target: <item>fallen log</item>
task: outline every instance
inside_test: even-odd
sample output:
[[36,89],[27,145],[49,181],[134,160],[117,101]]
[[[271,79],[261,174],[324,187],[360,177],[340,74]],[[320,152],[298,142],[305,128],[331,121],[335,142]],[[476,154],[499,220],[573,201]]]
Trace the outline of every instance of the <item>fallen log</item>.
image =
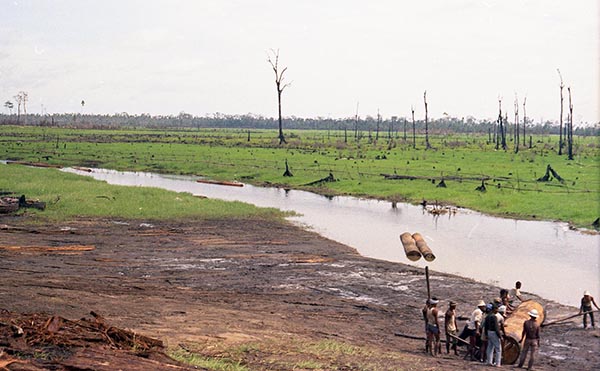
[[28,166],[36,167],[51,168],[57,168],[59,169],[63,167],[61,165],[57,165],[44,163],[35,162],[17,161],[8,161],[5,163],[10,164],[12,164]]
[[233,181],[220,181],[214,180],[200,179],[196,182],[200,183],[216,185],[233,186],[239,187],[243,187],[244,185],[245,184]]
[[543,306],[538,302],[531,300],[522,301],[518,306],[505,321],[505,331],[506,335],[502,347],[502,364],[514,364],[519,357],[523,344],[520,340],[523,328],[523,323],[530,319],[529,312],[534,309],[537,310],[539,315],[537,319],[538,323],[542,324],[545,316]]
[[430,262],[434,260],[436,258],[432,251],[427,244],[423,237],[418,233],[414,233],[412,236],[416,243],[417,248],[424,258],[426,260]]
[[422,255],[418,249],[415,241],[412,235],[408,232],[404,232],[400,236],[401,241],[407,258],[412,261],[416,261],[420,259]]
[[317,185],[322,183],[331,182],[336,182],[337,180],[331,172],[330,172],[328,176],[324,178],[311,182],[303,185],[306,186],[310,186]]

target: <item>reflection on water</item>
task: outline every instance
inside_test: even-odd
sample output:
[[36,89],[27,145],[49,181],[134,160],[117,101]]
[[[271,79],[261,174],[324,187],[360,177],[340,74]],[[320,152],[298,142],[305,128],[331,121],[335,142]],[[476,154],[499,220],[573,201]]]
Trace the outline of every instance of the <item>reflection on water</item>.
[[522,281],[524,292],[534,292],[546,298],[577,306],[584,290],[588,290],[600,297],[600,237],[571,231],[565,223],[513,220],[487,216],[461,208],[456,214],[432,215],[424,211],[421,206],[349,197],[325,197],[304,191],[248,186],[232,187],[198,183],[191,177],[125,172],[96,169],[91,174],[67,168],[66,171],[94,177],[112,184],[156,187],[220,199],[241,201],[261,206],[295,211],[301,215],[289,219],[306,226],[328,238],[356,248],[360,254],[369,257],[424,267],[426,261],[410,262],[405,256],[398,236],[405,231],[422,233],[437,258],[428,264],[431,269],[459,275],[509,288],[518,280]]

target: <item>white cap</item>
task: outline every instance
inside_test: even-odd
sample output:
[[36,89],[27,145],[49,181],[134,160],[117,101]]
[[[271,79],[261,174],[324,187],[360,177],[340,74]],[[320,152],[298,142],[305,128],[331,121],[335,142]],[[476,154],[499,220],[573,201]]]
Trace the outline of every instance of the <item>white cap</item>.
[[586,296],[590,296],[591,295],[589,291],[585,290],[583,295]]
[[532,317],[537,318],[539,315],[538,311],[536,309],[532,309],[528,314]]
[[501,313],[505,313],[507,308],[506,307],[505,305],[502,305],[498,307],[498,312]]

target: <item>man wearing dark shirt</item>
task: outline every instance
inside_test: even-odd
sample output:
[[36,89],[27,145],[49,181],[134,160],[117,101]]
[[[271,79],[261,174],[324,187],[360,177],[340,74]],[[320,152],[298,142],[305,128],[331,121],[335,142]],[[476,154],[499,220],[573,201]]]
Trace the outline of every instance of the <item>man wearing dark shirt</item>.
[[540,337],[540,325],[536,321],[539,314],[536,309],[532,309],[529,313],[530,319],[524,322],[523,329],[521,337],[520,342],[525,340],[522,351],[520,355],[518,367],[520,368],[523,367],[528,352],[530,352],[530,356],[528,364],[528,370],[531,370],[534,362],[534,357],[536,352],[539,347]]

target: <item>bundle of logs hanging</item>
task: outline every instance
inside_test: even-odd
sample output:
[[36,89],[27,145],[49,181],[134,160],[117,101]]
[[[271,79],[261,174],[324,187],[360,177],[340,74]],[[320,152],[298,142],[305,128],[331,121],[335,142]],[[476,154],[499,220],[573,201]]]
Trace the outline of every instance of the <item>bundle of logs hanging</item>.
[[420,233],[409,234],[411,233],[405,232],[400,235],[400,239],[404,248],[405,253],[408,259],[412,261],[416,261],[423,257],[426,261],[430,262],[434,260],[435,256]]

